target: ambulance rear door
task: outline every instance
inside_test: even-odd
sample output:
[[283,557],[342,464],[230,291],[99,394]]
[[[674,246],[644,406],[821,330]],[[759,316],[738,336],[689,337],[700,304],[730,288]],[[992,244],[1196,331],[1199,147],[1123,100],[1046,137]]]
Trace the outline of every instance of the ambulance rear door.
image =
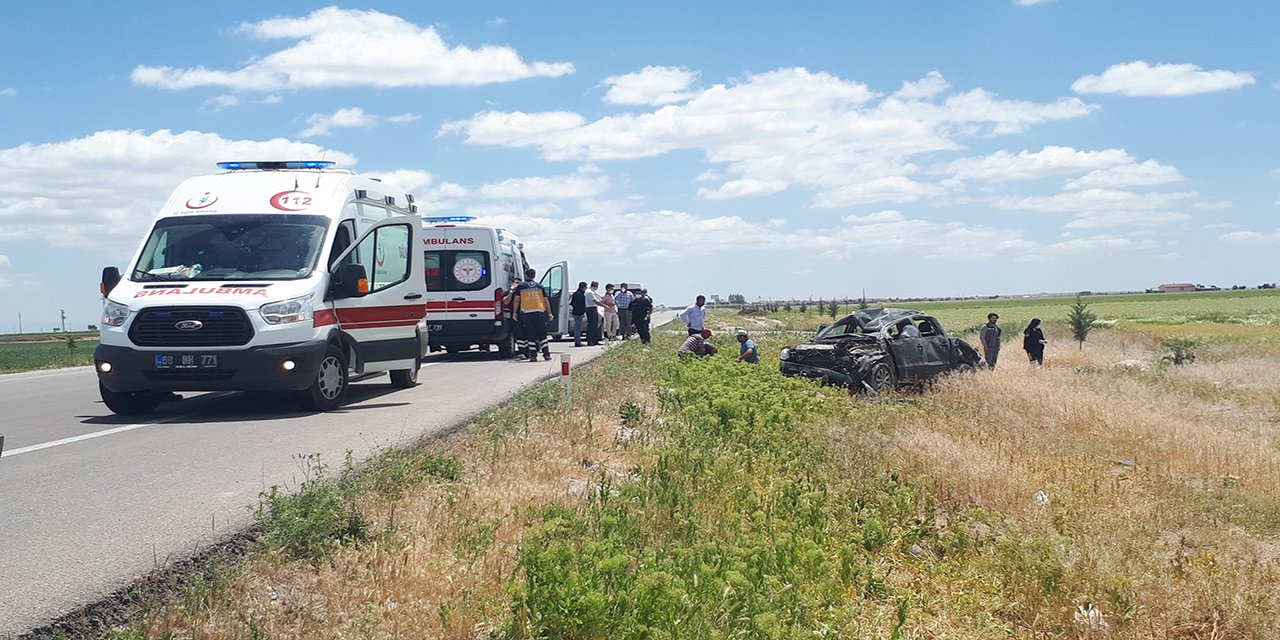
[[428,229],[424,254],[427,288],[429,293],[428,324],[430,331],[440,336],[472,334],[496,335],[501,327],[494,324],[501,319],[501,297],[495,294],[495,287],[505,286],[496,280],[494,260],[496,256],[492,230],[488,229],[438,225]]
[[425,288],[422,279],[421,253],[412,249],[420,246],[421,220],[414,216],[392,216],[369,226],[361,237],[336,259],[331,270],[335,273],[344,264],[364,265],[370,291],[362,296],[332,300],[333,308],[316,312],[316,325],[335,323],[357,343],[353,345],[360,362],[350,364],[360,372],[415,368],[422,353],[422,341],[417,327],[426,316]]
[[554,264],[545,272],[539,282],[546,290],[551,310],[555,314],[554,323],[548,326],[548,333],[557,339],[569,333],[570,300],[569,281],[569,261],[562,261]]

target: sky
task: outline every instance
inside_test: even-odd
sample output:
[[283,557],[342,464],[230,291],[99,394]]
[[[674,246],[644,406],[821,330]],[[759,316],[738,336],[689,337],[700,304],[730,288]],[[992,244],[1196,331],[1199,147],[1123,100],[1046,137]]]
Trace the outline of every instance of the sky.
[[426,215],[470,215],[519,235],[535,268],[569,259],[572,280],[643,281],[658,303],[681,307],[699,293],[763,298],[938,297],[1077,291],[1143,290],[1167,282],[1254,286],[1280,279],[1276,257],[1280,244],[1280,5],[1270,1],[1137,3],[1108,0],[980,0],[807,2],[375,2],[368,4],[52,0],[10,6],[0,32],[0,333],[27,331],[85,327],[99,321],[101,268],[125,267],[169,193],[186,177],[216,172],[216,161],[322,158],[412,192]]

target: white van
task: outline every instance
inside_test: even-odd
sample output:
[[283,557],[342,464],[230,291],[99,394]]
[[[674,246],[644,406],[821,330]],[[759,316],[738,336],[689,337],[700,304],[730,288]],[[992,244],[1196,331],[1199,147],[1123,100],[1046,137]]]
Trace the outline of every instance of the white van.
[[[451,354],[474,347],[486,352],[496,346],[499,356],[510,357],[514,351],[513,324],[509,312],[503,308],[503,299],[513,286],[521,281],[528,266],[521,243],[512,233],[500,228],[470,223],[474,218],[470,216],[443,216],[424,218],[425,265],[428,296],[428,322],[431,351],[444,350]],[[552,309],[557,310],[555,321],[548,329],[553,338],[558,339],[568,332],[568,295],[564,293],[568,276],[568,262],[559,262],[546,271],[540,281],[547,289]]]
[[331,167],[332,162],[219,162],[224,173],[188,178],[171,194],[123,276],[114,266],[103,270],[104,311],[95,361],[102,400],[115,414],[147,414],[175,391],[256,390],[293,391],[304,408],[327,411],[341,405],[351,380],[388,371],[394,387],[414,387],[427,344],[426,293],[420,252],[421,222],[411,195],[394,193],[378,181]]

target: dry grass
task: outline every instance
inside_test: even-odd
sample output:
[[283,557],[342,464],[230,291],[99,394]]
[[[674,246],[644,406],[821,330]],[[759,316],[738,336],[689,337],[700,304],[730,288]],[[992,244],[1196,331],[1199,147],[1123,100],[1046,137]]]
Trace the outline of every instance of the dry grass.
[[[1221,346],[1200,350],[1200,362],[1182,367],[1158,367],[1145,372],[1111,366],[1122,359],[1156,360],[1155,338],[1116,332],[1097,332],[1082,350],[1056,343],[1042,369],[1006,355],[997,370],[943,383],[922,398],[925,410],[896,425],[898,438],[890,464],[929,486],[947,504],[959,509],[971,505],[1002,515],[1008,527],[1028,539],[1050,540],[1067,562],[1062,589],[1101,611],[1108,628],[1091,631],[1100,637],[1185,638],[1274,637],[1280,630],[1280,422],[1275,399],[1280,396],[1280,378],[1273,373],[1280,356],[1275,348]],[[1074,636],[1083,633],[1074,608],[1019,611],[1027,630],[1060,628]],[[1000,545],[994,545],[984,569],[968,579],[994,578],[1002,563]],[[963,611],[963,599],[942,598],[941,607]],[[1042,491],[1049,503],[1034,499]]]

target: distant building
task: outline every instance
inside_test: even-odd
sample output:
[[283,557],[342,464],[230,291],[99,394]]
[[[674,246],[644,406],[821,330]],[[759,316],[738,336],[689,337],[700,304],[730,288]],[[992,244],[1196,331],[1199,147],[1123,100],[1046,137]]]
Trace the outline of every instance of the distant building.
[[710,294],[709,297],[709,301],[713,303],[717,303],[717,304],[721,302],[721,296],[717,294]]
[[1169,284],[1162,284],[1158,286],[1156,290],[1160,292],[1170,293],[1171,292],[1192,292],[1197,291],[1198,288],[1196,284],[1184,283],[1173,283]]

